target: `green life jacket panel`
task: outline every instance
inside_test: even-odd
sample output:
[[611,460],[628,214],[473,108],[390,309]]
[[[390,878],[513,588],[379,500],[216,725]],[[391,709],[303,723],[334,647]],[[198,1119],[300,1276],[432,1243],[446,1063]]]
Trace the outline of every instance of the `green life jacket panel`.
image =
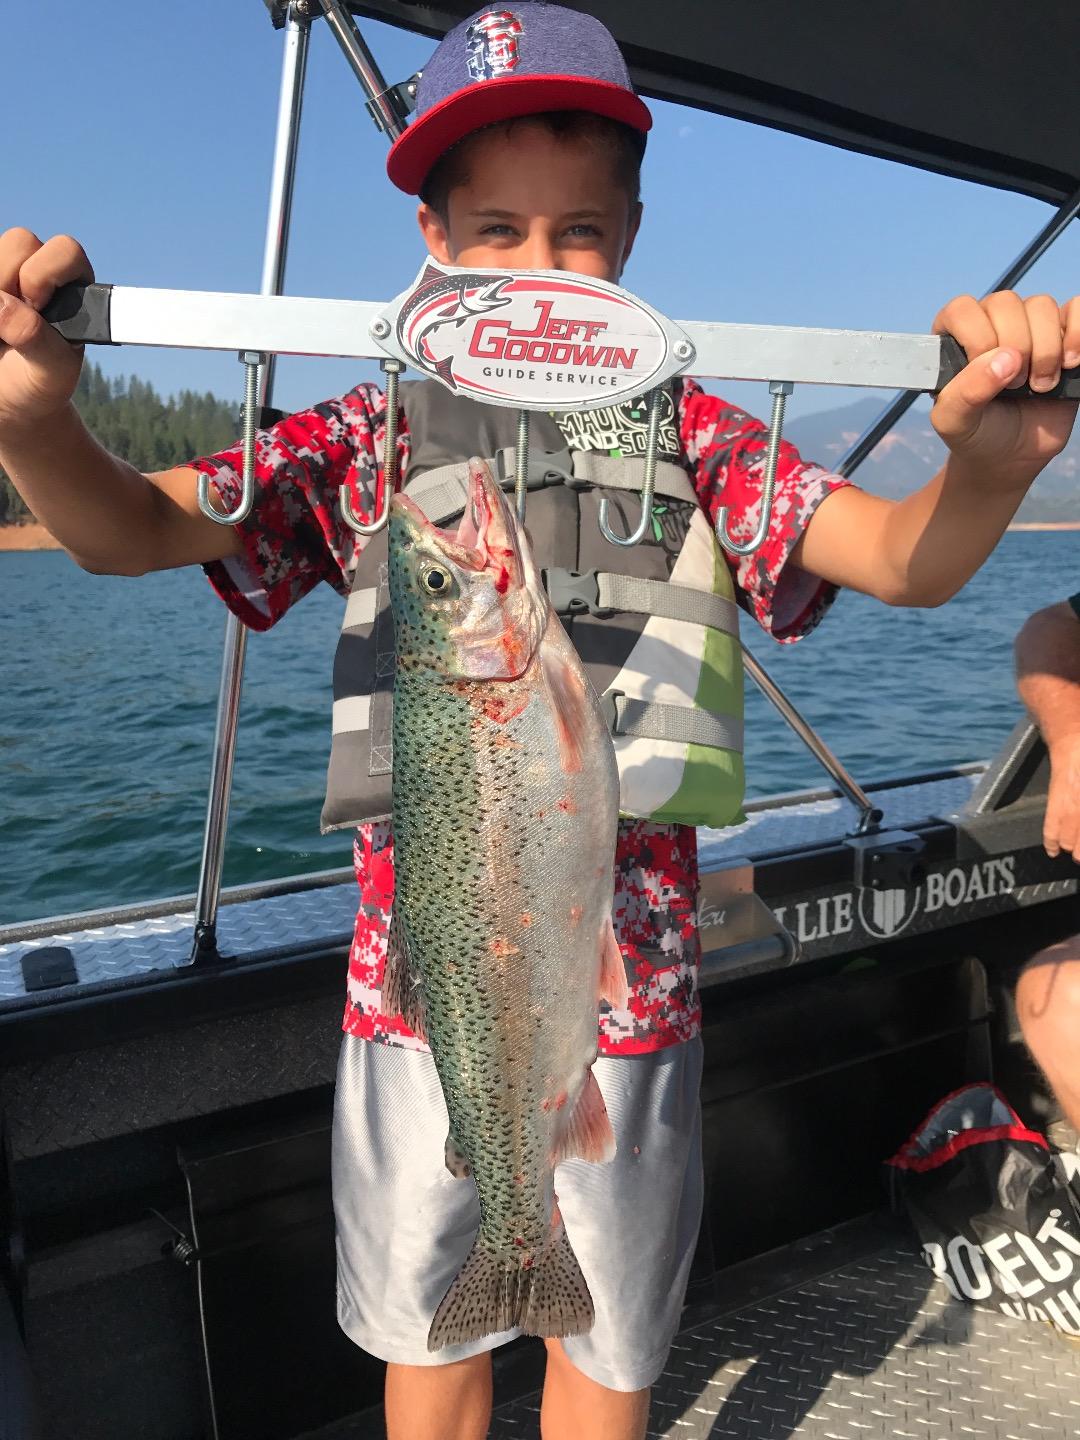
[[[715,535],[683,467],[659,461],[652,523],[640,545],[624,548],[605,542],[598,525],[600,500],[608,498],[616,532],[628,533],[638,522],[643,461],[568,449],[560,429],[548,415],[531,416],[527,522],[534,553],[552,601],[598,693],[611,730],[620,772],[620,804],[623,815],[665,822],[721,827],[740,819],[744,780],[742,752],[743,678],[733,583]],[[333,667],[333,737],[322,823],[323,832],[389,816],[391,792],[394,637],[389,601],[386,529],[370,538],[359,558]],[[467,498],[468,456],[484,456],[505,488],[513,489],[516,412],[453,396],[434,381],[403,383],[400,394],[413,449],[403,489],[436,525],[447,526],[461,517]]]

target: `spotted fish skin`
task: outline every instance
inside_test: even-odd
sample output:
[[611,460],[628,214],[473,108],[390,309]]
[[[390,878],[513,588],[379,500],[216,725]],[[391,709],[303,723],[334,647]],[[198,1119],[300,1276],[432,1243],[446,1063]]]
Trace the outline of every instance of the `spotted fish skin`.
[[552,1171],[560,1158],[608,1159],[615,1151],[610,1125],[590,1067],[596,1055],[598,997],[625,1002],[625,975],[610,924],[619,780],[610,736],[578,657],[542,590],[522,527],[482,462],[473,461],[469,505],[456,537],[434,529],[408,500],[394,499],[390,523],[390,582],[397,652],[394,699],[393,818],[396,868],[395,905],[383,998],[427,1035],[449,1112],[448,1167],[476,1184],[482,1219],[474,1248],[434,1317],[429,1349],[518,1326],[528,1333],[565,1336],[590,1328],[592,1301],[558,1215]]

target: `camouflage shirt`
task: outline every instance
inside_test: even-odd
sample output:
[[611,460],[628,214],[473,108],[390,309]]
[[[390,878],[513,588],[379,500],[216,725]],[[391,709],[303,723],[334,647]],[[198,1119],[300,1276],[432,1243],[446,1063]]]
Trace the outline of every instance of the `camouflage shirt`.
[[[357,515],[370,517],[381,505],[384,396],[375,386],[363,386],[286,419],[257,435],[255,504],[247,521],[238,527],[244,555],[205,566],[212,586],[241,621],[256,631],[270,628],[296,602],[323,580],[347,597],[363,540],[342,521],[338,487],[347,484]],[[600,1051],[623,1055],[654,1051],[690,1038],[699,1030],[696,831],[689,827],[623,820],[617,843],[614,921],[630,983],[629,1007],[622,1011],[601,1004]],[[777,641],[794,641],[816,626],[836,590],[787,561],[819,502],[847,481],[801,459],[794,446],[782,445],[771,525],[764,545],[749,558],[730,558],[740,603]],[[743,539],[754,531],[760,511],[766,432],[762,423],[687,381],[679,386],[665,426],[671,450],[677,448],[710,519],[726,504],[732,535]],[[350,955],[344,1028],[350,1034],[413,1048],[423,1047],[401,1022],[382,1014],[380,990],[393,892],[393,845],[387,823],[360,826],[353,848],[360,899]],[[231,509],[239,497],[241,460],[239,446],[195,462]],[[641,412],[628,405],[611,408],[604,445],[632,451],[639,447]],[[399,473],[407,472],[411,440],[404,425],[399,436]],[[584,444],[578,417],[564,426],[570,445]]]

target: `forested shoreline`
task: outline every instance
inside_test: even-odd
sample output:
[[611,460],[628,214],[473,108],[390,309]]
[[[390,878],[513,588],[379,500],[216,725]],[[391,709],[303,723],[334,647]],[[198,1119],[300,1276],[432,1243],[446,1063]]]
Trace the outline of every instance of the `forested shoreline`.
[[[185,390],[164,400],[150,383],[134,377],[107,378],[96,363],[86,363],[73,401],[89,429],[108,450],[145,472],[165,469],[189,459],[221,449],[235,439],[240,429],[236,406],[211,394]],[[33,518],[4,472],[0,468],[0,526],[29,523]]]

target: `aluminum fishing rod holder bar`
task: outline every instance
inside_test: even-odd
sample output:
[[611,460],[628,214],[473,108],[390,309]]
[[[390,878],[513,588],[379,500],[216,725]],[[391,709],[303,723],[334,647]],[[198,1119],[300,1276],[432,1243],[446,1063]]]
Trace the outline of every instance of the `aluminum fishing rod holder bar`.
[[[72,342],[161,345],[217,350],[378,359],[396,392],[396,373],[406,365],[462,396],[519,411],[516,500],[523,515],[530,411],[588,411],[650,392],[650,433],[639,523],[628,536],[616,537],[601,506],[600,529],[610,544],[631,545],[639,542],[650,522],[661,388],[680,376],[769,381],[774,400],[759,524],[748,542],[728,535],[726,510],[718,517],[718,537],[730,552],[742,556],[757,550],[768,531],[785,401],[795,383],[853,385],[936,393],[966,366],[966,356],[952,337],[671,321],[629,291],[599,279],[553,270],[474,270],[440,265],[428,259],[409,288],[388,305],[356,301],[98,286],[64,287],[45,310],[46,317]],[[386,524],[389,489],[376,519],[361,522],[343,497],[346,520],[359,534],[370,535]],[[1080,369],[1064,373],[1052,396],[1080,399]],[[206,494],[199,499],[210,518],[233,524],[243,512],[224,518],[212,512]],[[387,456],[383,473],[392,477],[393,456]],[[329,12],[339,7],[330,0],[319,0]]]
[[[793,384],[843,385],[937,393],[966,363],[962,348],[948,336],[667,320],[619,286],[548,271],[469,272],[427,263],[418,283],[392,303],[95,285],[63,287],[45,310],[46,318],[73,343],[140,345],[382,360],[387,354],[463,393],[492,404],[535,410],[586,410],[614,403],[682,375],[768,382],[780,374]],[[1044,398],[1080,399],[1080,369],[1073,369]],[[570,289],[578,289],[595,302],[571,308]],[[621,307],[624,319],[639,329],[611,328]]]

